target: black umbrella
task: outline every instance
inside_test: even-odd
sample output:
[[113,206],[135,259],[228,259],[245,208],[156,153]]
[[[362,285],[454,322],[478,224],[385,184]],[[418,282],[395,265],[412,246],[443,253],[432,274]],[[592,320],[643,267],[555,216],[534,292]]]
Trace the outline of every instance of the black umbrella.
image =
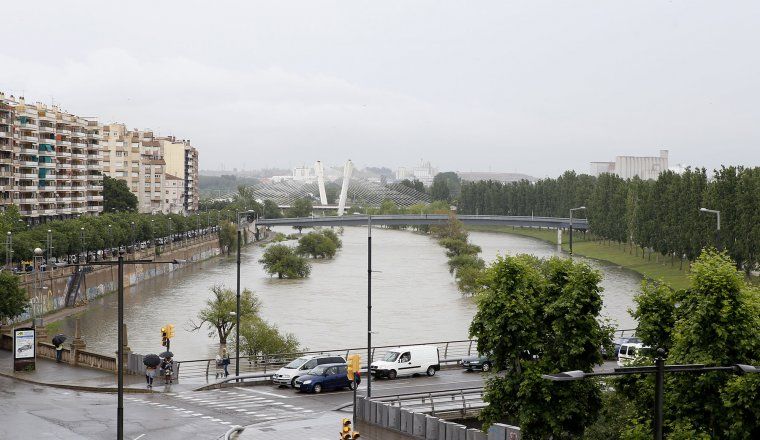
[[173,358],[173,353],[169,351],[165,351],[159,355],[162,358]]
[[149,367],[157,367],[161,362],[161,360],[158,355],[154,354],[149,354],[144,356],[143,361],[144,365],[148,366]]
[[52,338],[52,341],[54,345],[60,345],[64,343],[67,338],[66,336],[62,334],[58,334]]

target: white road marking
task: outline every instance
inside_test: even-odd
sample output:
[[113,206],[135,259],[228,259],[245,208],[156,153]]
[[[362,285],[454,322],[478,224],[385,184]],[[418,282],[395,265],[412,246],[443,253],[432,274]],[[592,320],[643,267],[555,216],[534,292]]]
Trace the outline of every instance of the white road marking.
[[294,396],[287,396],[279,394],[273,393],[263,392],[265,391],[252,390],[245,388],[244,389],[244,390],[251,393],[255,393],[274,397],[283,398],[290,398]]
[[141,434],[141,435],[133,439],[134,440],[138,440],[146,435],[147,434]]

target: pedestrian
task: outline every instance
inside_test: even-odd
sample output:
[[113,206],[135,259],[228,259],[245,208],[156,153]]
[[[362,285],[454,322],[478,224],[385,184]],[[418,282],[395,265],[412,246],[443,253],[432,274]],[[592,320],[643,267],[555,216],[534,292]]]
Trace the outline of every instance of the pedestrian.
[[165,358],[161,365],[162,373],[163,371],[164,379],[166,384],[172,384],[173,366],[173,360],[170,358]]
[[56,362],[61,364],[62,360],[63,346],[63,342],[61,342],[55,346],[56,354]]
[[148,366],[147,368],[146,366],[146,374],[147,388],[152,389],[153,381],[155,377],[156,373],[156,367],[152,367]]
[[230,363],[230,358],[226,348],[224,348],[222,354],[222,362],[224,370],[224,377],[228,377],[229,373],[228,371],[228,367]]

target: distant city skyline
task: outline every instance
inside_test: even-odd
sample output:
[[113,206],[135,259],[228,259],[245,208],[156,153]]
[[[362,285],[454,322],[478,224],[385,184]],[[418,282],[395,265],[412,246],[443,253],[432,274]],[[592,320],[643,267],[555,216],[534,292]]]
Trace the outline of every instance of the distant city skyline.
[[[163,135],[180,133],[199,148],[203,169],[272,167],[291,168],[314,156],[330,164],[352,159],[358,166],[381,164],[394,168],[418,162],[420,158],[434,162],[439,170],[496,171],[525,173],[538,177],[555,176],[569,169],[588,173],[588,162],[618,156],[646,156],[664,148],[670,151],[670,162],[713,169],[723,164],[760,165],[760,81],[760,55],[753,44],[760,39],[757,2],[737,1],[729,7],[707,1],[690,1],[617,3],[532,1],[522,3],[486,1],[472,5],[454,1],[252,2],[237,4],[233,15],[226,7],[210,8],[206,3],[134,1],[130,7],[91,0],[68,4],[47,0],[33,13],[34,33],[27,29],[33,14],[23,2],[4,5],[4,31],[24,37],[24,44],[6,45],[0,53],[0,90],[34,101],[62,103],[73,114],[98,116],[103,123],[119,122]],[[90,18],[94,9],[102,19]],[[119,32],[125,24],[135,29]]]

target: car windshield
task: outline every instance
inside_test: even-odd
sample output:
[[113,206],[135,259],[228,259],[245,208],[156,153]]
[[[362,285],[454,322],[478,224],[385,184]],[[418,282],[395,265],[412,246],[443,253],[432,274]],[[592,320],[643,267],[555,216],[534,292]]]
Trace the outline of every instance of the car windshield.
[[312,375],[323,375],[327,368],[329,368],[323,365],[322,366],[318,366],[310,370],[307,374]]
[[285,368],[292,369],[296,369],[303,365],[303,364],[307,362],[308,358],[297,358],[285,366]]
[[399,353],[397,352],[388,352],[383,359],[383,361],[392,362],[396,361],[397,357],[398,359]]

